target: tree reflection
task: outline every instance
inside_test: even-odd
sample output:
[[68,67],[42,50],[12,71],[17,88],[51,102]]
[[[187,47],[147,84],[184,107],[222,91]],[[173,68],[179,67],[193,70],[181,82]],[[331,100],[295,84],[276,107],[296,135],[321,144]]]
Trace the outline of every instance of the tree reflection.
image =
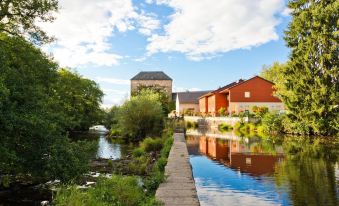
[[289,195],[293,205],[300,206],[308,205],[313,206],[336,206],[338,203],[338,198],[337,189],[338,185],[336,181],[335,170],[335,166],[338,161],[338,138],[328,139],[315,139],[296,137],[288,137],[283,141],[283,146],[285,154],[285,159],[282,163],[277,165],[275,174],[276,184],[280,187],[288,188]]

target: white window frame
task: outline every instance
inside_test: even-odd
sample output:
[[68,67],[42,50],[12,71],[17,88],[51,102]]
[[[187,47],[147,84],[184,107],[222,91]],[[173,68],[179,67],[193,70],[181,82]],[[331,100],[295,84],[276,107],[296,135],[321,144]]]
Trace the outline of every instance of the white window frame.
[[250,92],[249,91],[245,91],[244,94],[245,99],[246,98],[250,98],[251,96]]

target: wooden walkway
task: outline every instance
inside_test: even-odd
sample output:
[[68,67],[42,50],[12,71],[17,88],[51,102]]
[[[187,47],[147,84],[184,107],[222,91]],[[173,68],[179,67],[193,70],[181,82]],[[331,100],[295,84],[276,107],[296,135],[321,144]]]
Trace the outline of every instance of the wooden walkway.
[[161,184],[156,192],[156,197],[159,201],[163,202],[165,206],[200,206],[198,199],[194,180],[192,176],[192,172],[187,148],[184,133],[174,133],[174,141],[168,158],[168,162],[165,170],[165,174],[167,178],[165,182]]

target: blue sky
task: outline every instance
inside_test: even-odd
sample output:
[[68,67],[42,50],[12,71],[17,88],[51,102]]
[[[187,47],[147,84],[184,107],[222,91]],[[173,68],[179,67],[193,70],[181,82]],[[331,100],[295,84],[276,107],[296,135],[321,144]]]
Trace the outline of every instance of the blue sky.
[[121,104],[129,95],[129,79],[140,71],[165,71],[174,81],[174,90],[178,91],[187,90],[200,90],[215,89],[239,78],[248,78],[259,73],[263,65],[269,65],[276,61],[282,62],[286,61],[289,51],[283,39],[283,32],[286,28],[290,19],[289,13],[284,0],[149,0],[71,0],[59,0],[60,10],[55,16],[56,22],[40,24],[49,34],[56,37],[57,41],[50,45],[45,45],[42,49],[51,54],[60,65],[70,67],[85,77],[95,80],[105,92],[103,106],[108,107],[114,104]]

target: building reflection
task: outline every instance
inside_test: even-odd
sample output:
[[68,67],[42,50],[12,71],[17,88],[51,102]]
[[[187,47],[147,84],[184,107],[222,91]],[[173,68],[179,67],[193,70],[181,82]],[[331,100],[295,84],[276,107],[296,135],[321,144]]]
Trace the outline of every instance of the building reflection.
[[278,147],[275,148],[275,152],[267,152],[264,147],[256,142],[250,142],[246,143],[239,140],[225,139],[221,139],[214,137],[203,136],[199,137],[195,136],[187,137],[187,143],[190,154],[197,154],[199,153],[206,156],[211,159],[215,160],[223,164],[228,167],[247,173],[254,176],[258,176],[266,174],[273,174],[275,169],[275,165],[282,160],[283,156],[282,149]]

